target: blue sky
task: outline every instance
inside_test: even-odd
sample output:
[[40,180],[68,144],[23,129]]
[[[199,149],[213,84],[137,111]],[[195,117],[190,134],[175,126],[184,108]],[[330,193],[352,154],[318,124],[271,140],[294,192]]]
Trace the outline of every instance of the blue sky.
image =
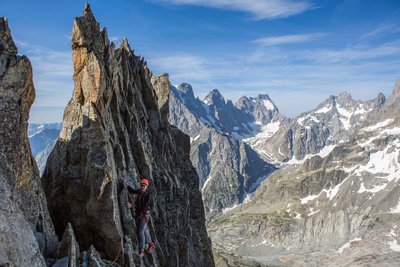
[[[380,91],[389,96],[395,83],[400,77],[400,1],[396,0],[238,0],[124,0],[107,1],[93,0],[89,2],[98,21],[107,28],[111,40],[118,44],[125,35],[136,53],[145,57],[154,73],[169,72],[172,84],[187,82],[192,84],[196,95],[201,98],[214,88],[218,88],[225,97],[235,101],[242,95],[253,96],[267,92],[285,115],[293,117],[316,106],[330,95],[336,95],[346,90],[355,98],[365,100],[375,97]],[[37,98],[30,113],[30,122],[48,122],[61,121],[64,108],[71,96],[73,88],[70,38],[74,17],[81,15],[85,1],[54,1],[44,0],[36,1],[0,0],[0,16],[7,16],[12,33],[21,54],[27,55],[32,61]]]

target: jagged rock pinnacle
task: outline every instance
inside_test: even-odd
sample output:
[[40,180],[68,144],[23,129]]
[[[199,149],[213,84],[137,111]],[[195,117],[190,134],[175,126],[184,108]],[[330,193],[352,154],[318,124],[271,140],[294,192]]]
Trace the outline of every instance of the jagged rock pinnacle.
[[125,37],[124,37],[120,44],[118,46],[119,49],[123,49],[127,51],[127,52],[131,52],[132,51],[127,38]]
[[221,94],[218,89],[215,88],[205,97],[204,102],[211,104],[213,104],[217,106],[224,105],[225,105],[225,100],[223,96]]
[[8,26],[8,22],[6,17],[0,17],[0,54],[4,54],[15,55],[19,52],[12,38],[10,30]]
[[87,1],[85,4],[85,9],[84,7],[83,14],[81,14],[85,17],[95,19],[93,14],[89,3]]

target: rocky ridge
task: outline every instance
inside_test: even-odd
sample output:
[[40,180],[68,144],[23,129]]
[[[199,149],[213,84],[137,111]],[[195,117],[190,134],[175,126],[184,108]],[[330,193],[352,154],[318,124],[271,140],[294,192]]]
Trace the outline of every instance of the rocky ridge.
[[31,266],[46,266],[44,257],[53,256],[57,247],[57,240],[47,207],[46,199],[40,183],[39,173],[30,148],[27,133],[27,124],[30,108],[35,98],[35,89],[33,84],[31,63],[27,57],[18,55],[18,51],[13,41],[6,17],[0,17],[0,151],[0,234],[0,265]]
[[63,127],[58,141],[49,157],[42,179],[49,205],[49,210],[58,235],[62,234],[70,223],[80,250],[86,253],[76,257],[77,260],[98,254],[123,266],[138,266],[141,260],[136,256],[138,244],[135,221],[126,204],[129,197],[123,182],[138,186],[137,181],[142,175],[150,179],[150,189],[153,193],[155,201],[155,212],[150,223],[150,231],[158,246],[152,256],[146,256],[141,263],[145,266],[155,265],[190,266],[213,266],[213,261],[210,242],[205,229],[203,204],[198,186],[198,177],[189,159],[189,138],[177,129],[169,125],[167,120],[169,83],[166,76],[157,77],[153,76],[144,60],[133,53],[126,39],[116,48],[108,39],[106,28],[100,30],[99,23],[95,19],[88,3],[82,16],[75,18],[72,37],[73,62],[74,66],[74,93],[64,112]]
[[302,114],[295,118],[290,120],[284,127],[280,127],[278,131],[270,138],[262,140],[252,147],[270,161],[279,163],[289,161],[297,163],[317,154],[325,155],[331,151],[338,143],[349,141],[351,137],[359,128],[369,115],[368,114],[380,109],[386,100],[384,94],[379,94],[375,99],[368,101],[356,101],[347,93],[342,93],[338,96],[331,96],[311,111]]

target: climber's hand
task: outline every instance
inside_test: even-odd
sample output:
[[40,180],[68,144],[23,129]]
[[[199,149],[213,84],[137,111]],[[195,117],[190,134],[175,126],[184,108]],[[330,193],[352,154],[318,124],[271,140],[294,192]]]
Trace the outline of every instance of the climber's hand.
[[132,205],[129,201],[127,205],[129,207],[127,208],[132,208]]

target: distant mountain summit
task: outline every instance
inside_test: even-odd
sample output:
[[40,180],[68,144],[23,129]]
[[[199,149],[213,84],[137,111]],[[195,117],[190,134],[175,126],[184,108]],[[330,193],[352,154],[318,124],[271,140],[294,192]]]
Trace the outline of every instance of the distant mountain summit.
[[202,101],[195,97],[191,85],[183,83],[176,87],[171,86],[170,109],[170,122],[186,133],[191,137],[191,159],[199,175],[201,188],[208,222],[215,219],[225,211],[243,202],[245,198],[255,190],[261,182],[267,178],[276,168],[266,162],[247,144],[235,138],[231,134],[239,129],[238,125],[247,132],[251,131],[250,125],[251,117],[237,109],[230,101],[226,101],[217,89],[212,90]]
[[[177,87],[172,87],[171,91],[175,98],[182,101],[192,115],[182,113],[177,107],[171,106],[172,123],[178,126],[186,132],[190,132],[189,125],[196,130],[193,131],[198,133],[199,124],[207,125],[224,134],[229,135],[238,140],[254,137],[266,129],[260,129],[273,122],[275,129],[277,124],[285,123],[287,119],[281,114],[272,100],[265,94],[250,99],[245,96],[239,99],[235,105],[231,101],[224,98],[218,89],[212,89],[202,101],[194,96],[192,86],[186,83],[182,83]],[[192,117],[189,121],[185,116]]]
[[329,152],[333,147],[341,142],[347,141],[366,119],[369,113],[373,112],[381,107],[385,102],[385,97],[380,93],[375,99],[368,101],[356,101],[347,93],[343,93],[338,96],[331,96],[311,111],[302,114],[295,118],[290,120],[285,126],[280,128],[271,138],[258,143],[256,149],[260,153],[273,162],[285,162],[290,161],[294,163],[305,159],[310,156],[320,153],[325,154]]
[[279,111],[277,107],[267,94],[261,94],[256,97],[251,97],[249,98],[245,96],[241,97],[235,104],[236,107],[241,110],[245,113],[250,115],[254,121],[259,123],[258,124],[264,125],[274,121],[282,120],[284,117]]
[[60,123],[29,123],[28,127],[28,131],[29,141],[32,152],[37,164],[41,176],[45,167],[48,155],[50,154],[59,136],[61,130],[62,124]]

